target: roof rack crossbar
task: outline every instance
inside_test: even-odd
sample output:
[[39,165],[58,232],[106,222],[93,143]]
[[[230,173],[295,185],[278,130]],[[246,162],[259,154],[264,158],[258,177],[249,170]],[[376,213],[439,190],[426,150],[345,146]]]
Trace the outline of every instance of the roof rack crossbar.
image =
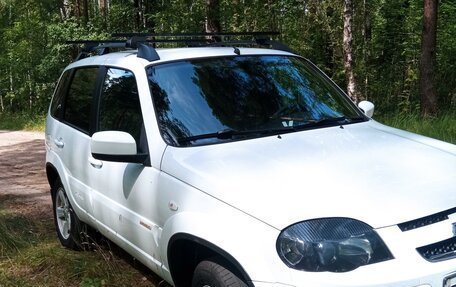
[[144,37],[195,37],[218,36],[275,36],[280,34],[279,32],[272,31],[268,32],[216,32],[210,33],[212,32],[206,33],[114,33],[110,36],[115,37],[131,37],[135,36]]
[[245,41],[239,40],[241,41],[231,41],[215,42],[203,44],[202,43],[201,47],[227,47],[251,45],[251,46],[260,44],[255,41]]
[[[114,33],[111,37],[119,38],[124,37],[128,40],[120,40],[116,39],[110,40],[85,40],[67,41],[66,44],[84,44],[82,51],[77,57],[76,60],[84,58],[90,55],[90,53],[97,52],[100,56],[109,53],[112,48],[121,48],[138,49],[137,57],[145,59],[149,61],[159,60],[160,58],[155,48],[155,44],[162,43],[183,43],[188,47],[235,47],[236,45],[249,46],[257,45],[262,46],[267,46],[271,48],[288,52],[294,52],[289,47],[282,43],[271,39],[271,36],[280,34],[277,32],[219,32],[215,33]],[[247,40],[240,40],[236,39],[230,40],[224,38],[237,37],[244,38],[249,35],[251,38]]]
[[254,39],[254,41],[234,41],[216,42],[205,44],[200,46],[213,47],[230,47],[238,45],[254,45],[267,46],[272,48],[273,49],[294,53],[294,51],[290,48],[281,42],[268,39]]

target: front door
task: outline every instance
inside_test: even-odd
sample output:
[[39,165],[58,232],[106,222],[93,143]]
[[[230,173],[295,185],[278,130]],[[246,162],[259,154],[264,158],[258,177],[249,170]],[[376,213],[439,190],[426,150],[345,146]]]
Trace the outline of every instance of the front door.
[[[142,164],[101,161],[95,159],[89,155],[93,208],[94,216],[99,224],[99,229],[106,234],[113,233],[110,237],[127,250],[147,258],[149,266],[158,273],[161,262],[157,249],[157,237],[159,233],[159,228],[155,223],[158,217],[156,208],[154,208],[156,193],[156,185],[159,171],[151,167]],[[135,76],[131,71],[115,68],[105,68],[106,71],[100,94],[97,121],[97,131],[122,131],[130,133],[136,141],[138,153],[148,153],[148,148],[146,135]]]

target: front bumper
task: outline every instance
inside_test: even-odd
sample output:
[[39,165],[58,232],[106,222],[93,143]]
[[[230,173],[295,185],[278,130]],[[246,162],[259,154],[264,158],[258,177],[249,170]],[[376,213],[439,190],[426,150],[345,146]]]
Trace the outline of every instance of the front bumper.
[[419,271],[414,272],[409,272],[405,275],[400,273],[402,271],[388,271],[393,273],[384,273],[380,270],[374,274],[366,274],[366,277],[362,276],[350,276],[348,273],[343,276],[329,278],[330,276],[323,280],[315,281],[310,279],[308,280],[302,281],[297,278],[295,284],[291,282],[287,283],[267,282],[254,281],[252,282],[255,287],[310,287],[314,286],[323,287],[338,287],[336,286],[345,287],[399,287],[456,287],[456,268],[453,263],[452,272],[446,272],[446,271],[438,273],[421,275]]

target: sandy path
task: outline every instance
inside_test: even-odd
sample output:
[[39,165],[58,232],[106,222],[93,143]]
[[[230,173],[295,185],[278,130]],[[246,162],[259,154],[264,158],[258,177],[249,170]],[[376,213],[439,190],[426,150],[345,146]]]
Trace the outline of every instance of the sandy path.
[[17,212],[33,216],[43,216],[52,218],[51,199],[49,193],[49,187],[45,172],[45,158],[44,133],[40,132],[10,131],[0,131],[0,209],[3,208],[11,209]]

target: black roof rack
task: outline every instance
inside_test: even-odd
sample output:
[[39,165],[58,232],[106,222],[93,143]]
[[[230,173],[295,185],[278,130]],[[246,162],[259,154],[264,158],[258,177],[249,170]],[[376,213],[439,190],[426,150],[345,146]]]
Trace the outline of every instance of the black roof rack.
[[281,34],[275,31],[270,31],[268,32],[219,32],[197,33],[133,33],[114,33],[110,36],[115,37],[130,37],[134,36],[145,37],[195,37],[218,36],[251,36],[255,37],[262,36],[276,36]]
[[76,58],[75,60],[79,60],[85,58],[95,51],[99,55],[103,55],[108,53],[114,48],[123,48],[138,49],[137,57],[143,58],[149,61],[154,61],[160,59],[155,49],[147,44],[148,40],[144,37],[140,37],[134,36],[127,40],[85,40],[67,41],[66,44],[82,44],[84,45],[82,50]]
[[[293,52],[290,48],[280,42],[272,40],[271,37],[280,34],[276,32],[218,32],[216,33],[116,33],[112,34],[112,38],[129,38],[126,40],[87,40],[67,41],[66,44],[84,44],[82,51],[77,57],[76,60],[84,58],[95,52],[99,55],[103,55],[108,53],[113,49],[120,49],[124,48],[131,49],[138,49],[137,57],[145,59],[149,61],[155,61],[160,59],[158,54],[155,49],[157,44],[176,43],[181,43],[188,47],[233,47],[236,54],[241,54],[237,46],[265,46],[270,48],[289,52]],[[250,39],[245,38],[250,37]]]

